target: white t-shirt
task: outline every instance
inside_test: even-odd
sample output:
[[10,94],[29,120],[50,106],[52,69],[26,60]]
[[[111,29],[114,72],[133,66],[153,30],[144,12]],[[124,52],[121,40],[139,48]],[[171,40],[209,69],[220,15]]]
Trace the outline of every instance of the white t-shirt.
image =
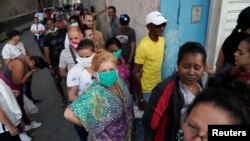
[[40,12],[37,12],[34,17],[37,17],[39,21],[39,22],[43,22],[44,16],[45,18],[44,13]]
[[[179,85],[180,87],[181,93],[184,99],[184,104],[181,110],[181,121],[184,121],[186,117],[187,113],[187,110],[190,105],[191,105],[195,98],[195,94],[194,96],[192,93],[182,81],[179,81]],[[200,91],[202,91],[202,89],[197,82],[198,87],[199,85]]]
[[70,47],[70,43],[68,35],[68,32],[65,37],[65,39],[64,43],[65,49]]
[[79,64],[77,64],[68,72],[67,79],[67,87],[79,86],[79,90],[77,94],[78,96],[82,94],[93,82],[93,80],[91,78],[92,75],[85,69],[84,68],[84,67]]
[[3,59],[13,59],[21,55],[26,55],[26,52],[24,46],[22,42],[20,42],[15,46],[8,43],[5,44],[2,51],[2,55]]
[[[67,68],[68,71],[75,66],[75,63],[72,55],[70,51],[70,48],[66,48],[63,50],[62,51],[60,55],[59,66],[61,68]],[[75,50],[73,50],[73,51],[75,55],[76,57],[77,55],[77,54]]]
[[[43,25],[39,23],[37,24],[32,24],[30,30],[32,32],[41,32],[42,30],[42,33],[45,29]],[[38,34],[33,34],[37,36],[41,35],[40,34],[36,33]]]

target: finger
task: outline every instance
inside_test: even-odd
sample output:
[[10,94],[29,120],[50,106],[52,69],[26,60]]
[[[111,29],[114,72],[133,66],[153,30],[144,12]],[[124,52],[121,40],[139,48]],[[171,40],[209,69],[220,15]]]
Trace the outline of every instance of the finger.
[[10,132],[11,136],[14,136],[18,134],[15,132]]

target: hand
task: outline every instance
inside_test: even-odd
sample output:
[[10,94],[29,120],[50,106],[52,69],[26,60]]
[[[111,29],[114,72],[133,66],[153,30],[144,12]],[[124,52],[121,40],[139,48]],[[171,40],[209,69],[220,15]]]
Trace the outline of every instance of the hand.
[[49,67],[49,70],[52,76],[56,76],[54,75],[56,74],[53,68],[51,67]]
[[126,66],[129,71],[131,66],[130,64],[131,63],[126,63]]
[[104,11],[107,11],[108,9],[107,5],[105,3],[105,7]]
[[38,71],[40,69],[32,69],[31,72],[33,73]]
[[10,125],[12,126],[8,128],[11,135],[11,136],[15,136],[19,134],[19,132],[18,128],[12,125]]
[[140,100],[142,101],[138,101],[138,108],[141,110],[145,110],[145,108],[147,104],[148,103],[144,100]]
[[208,74],[210,77],[213,73],[214,75],[214,72],[212,68],[209,64],[206,64],[205,70]]
[[16,90],[12,90],[13,95],[16,97],[18,97],[20,95],[20,91]]

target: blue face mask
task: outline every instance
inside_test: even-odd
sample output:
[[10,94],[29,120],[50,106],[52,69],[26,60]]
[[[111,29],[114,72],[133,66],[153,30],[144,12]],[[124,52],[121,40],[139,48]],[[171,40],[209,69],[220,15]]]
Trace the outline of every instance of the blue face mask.
[[108,88],[112,86],[118,78],[118,75],[117,70],[111,70],[113,71],[105,72],[101,72],[97,73],[97,78],[98,82],[106,87],[108,87]]
[[114,52],[113,53],[114,58],[117,59],[121,56],[121,49],[118,50]]

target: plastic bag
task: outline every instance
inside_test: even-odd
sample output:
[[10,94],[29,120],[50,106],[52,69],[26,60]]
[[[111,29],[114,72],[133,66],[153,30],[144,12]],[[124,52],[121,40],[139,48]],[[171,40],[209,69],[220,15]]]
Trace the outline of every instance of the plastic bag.
[[143,116],[144,111],[139,109],[138,106],[133,106],[134,110],[134,113],[135,119],[142,119],[142,114]]
[[24,107],[24,108],[26,112],[27,113],[34,114],[38,112],[38,107],[29,99],[28,99],[26,95],[23,95]]
[[26,133],[23,133],[19,134],[19,136],[21,140],[22,141],[31,141],[32,140],[31,137],[29,137]]

